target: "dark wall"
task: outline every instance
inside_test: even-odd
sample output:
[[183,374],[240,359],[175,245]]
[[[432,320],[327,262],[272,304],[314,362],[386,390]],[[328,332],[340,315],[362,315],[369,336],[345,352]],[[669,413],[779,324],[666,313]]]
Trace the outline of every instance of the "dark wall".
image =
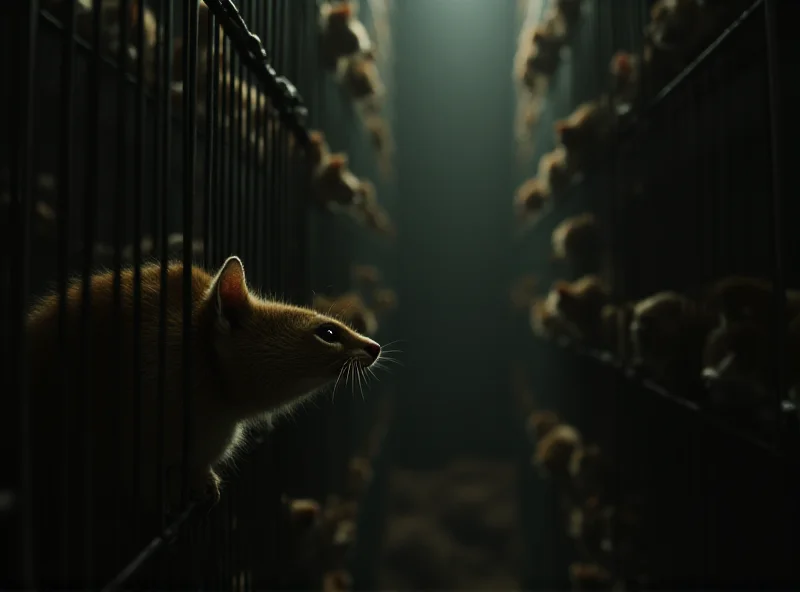
[[396,38],[396,78],[399,191],[397,211],[402,234],[399,240],[399,296],[402,303],[398,335],[405,363],[396,426],[397,462],[433,461],[461,450],[510,449],[508,435],[511,423],[506,386],[511,345],[508,336],[507,298],[511,187],[513,96],[510,69],[514,46],[514,2],[475,0],[405,0],[397,3]]

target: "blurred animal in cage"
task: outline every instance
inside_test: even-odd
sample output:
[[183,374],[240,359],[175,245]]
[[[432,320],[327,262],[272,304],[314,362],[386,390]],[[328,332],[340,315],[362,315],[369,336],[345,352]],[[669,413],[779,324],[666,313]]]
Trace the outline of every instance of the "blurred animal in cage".
[[582,170],[593,162],[602,150],[614,124],[614,118],[607,96],[603,98],[580,105],[568,118],[556,121],[554,125],[554,129],[559,143],[566,149],[566,157],[574,170]]
[[638,103],[641,80],[641,61],[639,57],[629,52],[619,51],[612,56],[610,64],[611,88],[611,100],[617,115],[625,115],[635,108]]
[[360,287],[375,288],[380,284],[382,275],[377,266],[362,264],[353,264],[351,267],[351,276],[353,283]]
[[538,164],[538,178],[542,179],[546,184],[556,203],[564,194],[575,178],[576,170],[566,151],[563,146],[559,146],[552,150],[542,155]]
[[597,275],[586,275],[572,283],[562,280],[558,280],[553,284],[545,302],[545,306],[548,312],[557,318],[557,322],[566,330],[567,334],[572,341],[590,347],[599,347],[603,342],[602,319],[603,308],[610,303],[611,295],[602,280]]
[[616,583],[611,573],[605,568],[597,563],[581,563],[575,562],[569,565],[569,579],[572,586],[572,590],[577,591],[614,590]]
[[352,589],[353,585],[353,578],[347,570],[343,569],[327,571],[323,576],[322,591],[325,592],[345,592]]
[[565,261],[579,270],[583,273],[597,272],[603,255],[604,243],[600,227],[594,215],[589,212],[564,219],[553,231],[551,237],[554,261]]
[[[706,289],[703,301],[705,307],[709,313],[726,322],[733,322],[751,320],[765,324],[771,322],[776,310],[776,297],[772,283],[761,278],[742,276],[728,276],[714,282]],[[787,321],[800,315],[800,290],[788,289],[785,293],[785,312],[784,316]]]
[[[158,239],[151,236],[146,236],[141,239],[139,255],[143,263],[159,258],[162,253],[170,260],[183,257],[184,237],[182,233],[170,233],[167,238],[167,244],[165,252],[157,245]],[[95,243],[93,251],[93,258],[95,266],[109,268],[113,268],[115,252],[113,246],[105,243]],[[193,239],[192,244],[192,259],[196,262],[201,262],[204,257],[204,243],[202,239]],[[121,264],[128,266],[134,264],[134,246],[130,244],[121,249]]]
[[[155,13],[145,4],[142,8],[143,0],[129,0],[127,15],[123,15],[121,0],[107,0],[93,3],[93,0],[75,0],[75,27],[78,35],[91,42],[94,36],[93,26],[94,22],[93,5],[98,4],[100,12],[100,51],[116,57],[123,51],[123,29],[127,38],[127,45],[124,49],[125,55],[125,67],[132,73],[137,73],[139,57],[139,43],[138,34],[141,18],[144,34],[142,53],[144,57],[143,70],[145,83],[151,87],[155,82],[156,69],[155,65],[157,40],[164,35],[163,29],[159,26]],[[70,0],[44,0],[41,5],[64,23],[69,16]],[[122,16],[125,20],[124,30]]]
[[[634,307],[630,330],[630,336],[633,353],[632,364],[666,387],[686,387],[697,386],[701,369],[701,361],[705,338],[712,325],[712,320],[690,298],[677,292],[665,291],[653,295],[638,302]],[[686,393],[692,393],[691,387]]]
[[659,0],[650,7],[650,19],[644,30],[644,49],[643,53],[644,79],[648,95],[655,94],[695,58],[699,52],[713,40],[730,21],[733,16],[745,8],[746,3],[735,0],[724,2],[701,0]]
[[315,199],[318,204],[334,210],[346,210],[366,201],[369,194],[374,192],[374,188],[370,183],[360,180],[349,168],[347,155],[343,153],[327,154],[322,151],[322,158],[312,177],[312,189]]
[[330,71],[336,71],[339,67],[342,59],[361,53],[369,52],[373,47],[367,30],[363,23],[357,18],[358,6],[355,2],[347,1],[335,3],[325,1],[320,4],[320,55],[323,66]]
[[709,389],[709,400],[714,410],[727,416],[741,426],[765,431],[774,426],[777,419],[775,401],[771,383],[773,376],[773,353],[768,327],[758,322],[744,321],[730,323],[724,322],[708,334],[703,352],[702,378]]
[[552,478],[561,484],[568,484],[570,475],[570,460],[582,445],[582,438],[580,432],[573,426],[560,422],[552,427],[542,436],[537,439],[536,446],[532,462],[541,472],[543,476]]
[[517,99],[517,140],[529,139],[528,131],[538,121],[551,79],[561,62],[561,52],[567,40],[565,20],[553,15],[533,26],[523,28],[520,32],[517,49],[514,60],[513,77],[519,89]]
[[347,58],[340,77],[341,83],[348,94],[357,104],[362,105],[368,113],[376,113],[380,111],[380,103],[385,91],[373,52]]
[[529,179],[522,183],[515,193],[514,200],[514,207],[515,215],[518,221],[523,224],[532,224],[539,220],[552,200],[552,192],[545,180],[537,176]]
[[[109,478],[96,481],[91,498],[99,504],[116,494],[137,492],[142,509],[157,511],[158,483],[165,482],[167,502],[173,509],[179,502],[177,479],[182,460],[184,424],[183,371],[190,370],[191,422],[188,491],[191,500],[219,499],[221,480],[217,472],[224,469],[242,445],[246,426],[258,426],[262,420],[285,414],[346,373],[358,377],[380,358],[380,346],[333,318],[309,309],[261,299],[248,289],[242,262],[233,255],[213,277],[198,266],[191,269],[191,293],[185,296],[183,265],[173,263],[167,270],[165,349],[168,353],[163,385],[163,416],[159,412],[159,313],[162,296],[159,264],[151,264],[141,267],[140,324],[134,327],[134,271],[124,268],[120,278],[120,303],[114,304],[114,272],[97,273],[88,278],[91,298],[87,334],[81,332],[83,285],[78,280],[66,292],[66,328],[62,335],[68,351],[62,353],[59,343],[59,295],[45,296],[30,312],[27,323],[34,414],[46,415],[54,392],[62,392],[62,373],[52,369],[64,368],[75,399],[71,404],[77,414],[84,395],[91,403],[92,471]],[[182,356],[184,299],[191,301],[191,349],[183,354],[191,357],[192,367],[185,370]],[[120,411],[133,409],[136,385],[140,386],[139,438],[131,415]],[[35,464],[39,483],[47,482],[49,450]],[[46,419],[35,427],[45,433],[60,429],[57,418]],[[163,419],[163,458],[158,458],[157,433]],[[128,470],[136,457],[140,459],[138,482]],[[120,482],[111,478],[122,473]],[[87,367],[88,378],[80,370]]]

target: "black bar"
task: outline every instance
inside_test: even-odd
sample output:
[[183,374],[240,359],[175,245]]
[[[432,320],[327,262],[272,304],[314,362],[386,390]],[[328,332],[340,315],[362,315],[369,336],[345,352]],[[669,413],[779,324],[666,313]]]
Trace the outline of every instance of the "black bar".
[[26,342],[25,321],[28,307],[30,270],[30,215],[32,206],[33,110],[34,75],[36,63],[36,53],[38,2],[32,0],[27,7],[22,4],[13,7],[11,26],[19,20],[19,30],[12,31],[12,39],[18,39],[17,47],[21,47],[23,57],[16,64],[15,76],[11,79],[18,84],[17,104],[11,99],[14,108],[10,110],[12,138],[17,140],[10,153],[10,200],[8,206],[8,215],[10,246],[14,254],[9,265],[11,278],[8,295],[10,335],[8,349],[11,395],[18,404],[18,428],[19,444],[16,471],[19,481],[15,499],[19,530],[19,583],[26,587],[34,586],[33,551],[34,538],[33,527],[31,449],[31,401],[29,389],[29,362],[25,356]]
[[[160,299],[159,318],[158,413],[157,454],[159,477],[162,482],[159,488],[159,497],[163,508],[165,498],[164,473],[167,468],[164,464],[164,437],[165,405],[167,370],[167,344],[166,339],[167,327],[168,271],[169,198],[172,194],[172,100],[171,91],[173,72],[173,39],[172,35],[174,15],[174,8],[172,0],[162,0],[162,14],[164,25],[165,42],[163,49],[164,66],[163,101],[162,105],[164,116],[160,130],[163,160],[163,174],[160,199],[161,209],[160,229],[161,233],[160,274]],[[162,516],[162,528],[166,524]]]
[[74,103],[75,25],[75,0],[70,0],[66,8],[62,53],[61,108],[61,123],[62,129],[60,155],[59,188],[57,208],[58,224],[58,281],[57,288],[59,295],[59,351],[61,383],[62,391],[61,395],[62,441],[61,457],[62,509],[60,540],[61,566],[61,576],[63,583],[70,580],[69,550],[72,543],[72,533],[70,527],[70,516],[72,512],[71,475],[72,408],[68,361],[71,349],[67,333],[67,291],[69,283],[69,266],[70,224],[74,160],[73,155],[74,129],[73,119]]
[[93,387],[92,372],[91,311],[91,280],[99,198],[99,183],[97,167],[99,152],[99,120],[102,12],[102,0],[94,0],[92,19],[92,46],[94,50],[89,70],[88,103],[89,130],[87,137],[86,160],[86,199],[84,207],[82,291],[81,314],[81,359],[82,377],[78,391],[83,395],[84,403],[81,415],[83,419],[83,443],[85,459],[84,478],[85,489],[84,493],[83,538],[85,557],[85,582],[93,582],[94,567],[93,562],[94,497],[93,492],[93,454],[94,444],[92,436],[94,424],[91,394]]
[[205,99],[206,109],[206,120],[205,124],[206,136],[205,181],[203,245],[203,265],[207,270],[210,266],[212,259],[210,255],[212,205],[212,199],[218,199],[218,194],[214,194],[217,179],[216,170],[214,166],[217,154],[215,150],[217,117],[216,112],[217,75],[216,58],[218,54],[218,37],[215,17],[209,11],[206,47],[206,95]]
[[[774,0],[764,0],[766,41],[767,47],[767,71],[769,88],[770,142],[772,197],[770,223],[772,238],[771,248],[773,289],[773,303],[772,336],[773,351],[771,355],[776,414],[780,417],[782,398],[787,391],[787,352],[788,342],[787,327],[786,286],[783,262],[786,246],[783,229],[783,201],[785,194],[784,187],[782,147],[783,143],[783,129],[780,74],[781,66],[779,51],[778,22],[778,3]],[[777,450],[781,442],[781,429],[776,429],[774,435],[773,443]]]
[[184,168],[183,217],[183,416],[184,425],[183,440],[183,479],[182,506],[187,506],[189,499],[188,482],[191,463],[191,432],[193,428],[190,390],[192,382],[192,250],[193,228],[193,207],[195,195],[195,162],[197,137],[196,122],[196,102],[198,23],[198,9],[197,0],[185,0],[184,27],[184,91],[183,115],[184,149],[183,164]]
[[[124,342],[122,312],[122,261],[123,239],[126,234],[126,215],[128,196],[128,164],[127,159],[128,119],[128,54],[130,43],[128,32],[130,28],[128,17],[131,11],[130,0],[120,0],[118,6],[119,44],[117,56],[117,111],[116,132],[117,136],[116,173],[116,194],[114,198],[113,235],[113,300],[112,323],[114,338],[114,374],[120,382],[124,374],[123,369],[127,361],[123,349]],[[115,434],[123,433],[121,428],[125,420],[125,415],[130,410],[120,403],[112,420]],[[124,546],[122,540],[122,529],[116,528],[114,544],[116,548],[115,560]],[[125,510],[114,504],[114,511],[117,515],[114,524],[119,525]],[[136,475],[135,456],[130,467],[121,467],[121,471],[126,471],[130,475]],[[115,443],[120,451],[124,450],[124,443],[120,441]],[[121,392],[122,384],[117,384],[117,390]]]
[[[145,120],[145,21],[147,7],[144,0],[138,0],[139,6],[136,36],[137,61],[134,166],[133,227],[133,350],[132,354],[133,368],[133,427],[134,431],[133,482],[133,498],[138,501],[142,476],[140,450],[141,439],[142,361],[142,329],[141,276],[142,254],[141,250],[142,238],[142,205],[144,200]],[[138,541],[139,529],[134,529],[133,533]]]

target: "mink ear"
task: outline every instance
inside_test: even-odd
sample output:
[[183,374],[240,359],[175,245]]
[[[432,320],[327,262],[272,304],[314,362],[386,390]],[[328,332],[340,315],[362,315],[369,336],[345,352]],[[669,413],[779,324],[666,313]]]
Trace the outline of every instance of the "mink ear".
[[231,256],[225,262],[215,278],[213,286],[213,295],[215,307],[220,321],[226,329],[249,304],[249,293],[246,283],[245,274],[242,262],[237,256]]

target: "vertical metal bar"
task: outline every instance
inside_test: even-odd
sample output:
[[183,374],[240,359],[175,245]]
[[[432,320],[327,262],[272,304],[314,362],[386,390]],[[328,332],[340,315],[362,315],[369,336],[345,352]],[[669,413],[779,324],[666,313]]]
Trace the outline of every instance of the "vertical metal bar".
[[234,154],[236,135],[236,123],[234,115],[236,110],[237,98],[234,82],[234,66],[236,58],[236,53],[232,44],[229,40],[226,46],[226,65],[225,88],[228,99],[227,109],[224,113],[227,127],[227,156],[225,182],[225,188],[227,211],[227,217],[225,237],[225,250],[226,256],[232,254],[234,250],[233,237],[235,232],[234,187],[234,169],[236,161]]
[[[167,339],[168,261],[169,199],[171,195],[172,169],[172,107],[171,86],[173,74],[173,39],[172,35],[174,14],[173,0],[162,0],[162,14],[164,26],[164,39],[163,56],[164,60],[162,109],[164,114],[163,127],[159,130],[163,157],[163,174],[160,199],[161,210],[160,231],[161,261],[159,278],[160,296],[159,314],[158,413],[157,450],[160,485],[159,489],[160,507],[164,507],[164,497],[165,489],[163,479],[166,469],[173,468],[164,466],[165,431],[164,427],[167,366]],[[162,528],[165,526],[162,515]]]
[[[782,135],[781,67],[778,40],[778,2],[774,0],[765,0],[764,4],[767,53],[767,73],[769,88],[770,141],[772,200],[769,224],[772,236],[773,315],[772,324],[772,367],[776,414],[780,418],[782,397],[786,390],[786,348],[788,343],[787,334],[786,285],[783,264],[783,259],[786,246],[783,229],[783,203],[784,198],[783,159],[782,149],[784,145]],[[780,446],[781,432],[776,428],[773,443],[776,449]]]
[[[241,212],[241,223],[240,232],[244,238],[244,255],[248,263],[252,265],[255,249],[253,243],[254,234],[252,228],[253,209],[255,202],[253,187],[253,174],[258,165],[254,157],[257,153],[258,131],[254,124],[257,112],[253,110],[259,108],[262,94],[261,90],[255,83],[249,67],[244,72],[244,81],[248,92],[242,132],[245,137],[245,152],[243,160],[244,170],[244,178],[242,186],[242,191],[246,205]],[[247,3],[243,7],[245,22],[253,29],[253,3]]]
[[[141,434],[142,361],[141,357],[142,313],[141,293],[142,237],[142,204],[144,200],[144,178],[145,140],[144,136],[145,116],[145,20],[147,7],[144,0],[138,0],[139,4],[136,38],[137,71],[136,82],[136,101],[134,145],[133,248],[133,350],[132,354],[133,370],[133,441],[134,445],[133,468],[133,500],[139,500],[140,490],[142,460],[140,456]],[[137,541],[139,532],[134,530]]]
[[99,153],[99,117],[101,50],[102,12],[102,0],[95,0],[93,5],[92,24],[92,58],[90,66],[88,92],[88,115],[90,119],[85,162],[86,170],[86,200],[84,208],[84,235],[83,245],[84,257],[82,273],[81,330],[81,364],[82,374],[79,392],[83,394],[84,404],[81,415],[84,422],[82,431],[85,462],[84,482],[85,486],[84,496],[83,535],[85,558],[85,582],[92,582],[94,569],[93,560],[94,499],[93,490],[93,433],[94,423],[92,399],[93,382],[92,377],[91,294],[91,277],[99,195],[99,187],[97,165]]
[[[112,332],[114,336],[113,355],[113,374],[118,379],[117,392],[121,391],[125,363],[122,309],[122,261],[123,239],[127,235],[126,220],[127,201],[129,196],[127,167],[128,111],[128,71],[130,39],[128,34],[130,29],[128,17],[131,11],[130,0],[119,0],[117,15],[119,30],[117,61],[117,103],[116,132],[117,136],[116,157],[116,187],[113,210],[113,255]],[[125,449],[123,440],[125,436],[122,428],[125,414],[129,411],[121,398],[116,406],[112,422],[112,433],[119,435],[116,444],[120,453]],[[120,551],[126,547],[121,529],[115,529],[115,560],[119,560]],[[135,475],[135,455],[131,460],[134,465],[117,467],[120,474]],[[124,512],[115,502],[113,508],[115,515],[114,524],[119,525]],[[136,509],[134,495],[132,510]],[[100,51],[99,47],[94,50]]]
[[[220,86],[220,77],[224,75],[224,67],[220,68],[220,59],[224,50],[224,40],[218,26],[214,24],[213,51],[211,55],[213,78],[211,79],[214,89],[217,133],[215,137],[216,143],[215,160],[213,164],[215,172],[214,197],[213,243],[214,247],[212,262],[216,266],[222,258],[223,218],[223,209],[224,199],[223,184],[224,160],[221,155],[224,154],[224,141],[225,137],[224,130],[226,99],[227,95],[224,90],[224,85]],[[210,19],[213,23],[217,19],[210,15]]]
[[234,201],[235,213],[231,221],[236,251],[246,257],[242,252],[245,242],[243,218],[244,204],[244,170],[246,166],[244,145],[245,137],[249,130],[244,127],[245,106],[249,101],[249,87],[246,87],[245,76],[245,69],[238,51],[236,51],[236,66],[235,71],[238,84],[238,90],[234,107],[235,134],[234,157],[235,168],[234,185]]
[[192,370],[192,266],[193,208],[195,192],[195,159],[197,135],[196,130],[196,77],[198,33],[197,28],[198,7],[197,0],[185,0],[184,27],[185,47],[189,49],[184,53],[183,138],[184,155],[183,160],[184,171],[183,204],[183,373],[183,480],[182,503],[184,507],[188,502],[188,483],[190,467],[192,462],[191,433],[193,426],[191,411],[191,398],[190,394]]
[[69,367],[70,345],[68,337],[67,306],[67,293],[69,282],[69,263],[70,225],[74,158],[73,153],[74,131],[73,116],[74,88],[75,34],[75,0],[69,1],[65,15],[65,30],[62,49],[61,114],[62,131],[60,153],[59,188],[57,208],[58,220],[58,273],[59,317],[58,332],[62,403],[61,408],[62,433],[61,466],[62,528],[60,533],[61,577],[63,582],[68,582],[70,577],[69,550],[72,540],[70,527],[71,503],[71,444],[72,400],[69,379]]
[[[217,179],[215,161],[217,155],[215,151],[217,116],[215,100],[217,89],[216,72],[217,74],[216,59],[218,51],[218,41],[216,20],[213,14],[206,9],[208,13],[208,23],[206,47],[207,68],[206,73],[206,121],[205,125],[206,135],[206,154],[205,167],[206,173],[204,209],[203,250],[203,266],[208,268],[212,259],[210,255],[212,203],[212,199],[219,199],[218,194],[214,195]],[[213,240],[216,244],[216,236]]]
[[33,149],[33,98],[38,26],[38,2],[34,1],[25,6],[21,3],[15,7],[14,17],[20,17],[19,30],[14,32],[14,39],[18,34],[23,56],[16,64],[14,79],[18,82],[18,93],[11,92],[12,109],[11,134],[17,141],[10,154],[10,197],[8,206],[9,244],[14,254],[10,262],[10,274],[13,280],[9,282],[8,293],[10,335],[9,348],[10,391],[13,402],[17,404],[19,445],[15,471],[19,479],[17,495],[19,528],[19,583],[26,587],[34,587],[33,554],[33,516],[31,498],[32,487],[31,420],[28,360],[26,356],[26,341],[25,324],[29,294],[31,190]]

